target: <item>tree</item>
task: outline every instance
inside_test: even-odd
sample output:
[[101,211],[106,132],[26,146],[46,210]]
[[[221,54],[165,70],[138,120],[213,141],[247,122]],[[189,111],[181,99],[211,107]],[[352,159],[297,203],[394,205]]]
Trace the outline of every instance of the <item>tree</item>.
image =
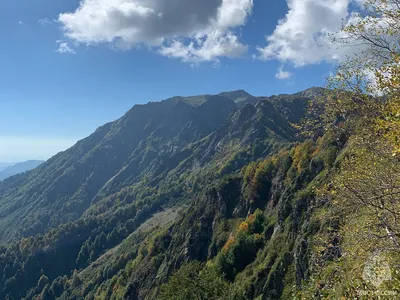
[[167,300],[176,300],[197,299],[201,300],[224,299],[228,291],[229,284],[222,277],[214,266],[208,266],[204,267],[200,262],[191,262],[185,264],[177,271],[172,275],[168,282],[161,287],[161,291],[159,297],[156,299]]
[[[350,298],[358,298],[357,289],[365,289],[365,283],[361,278],[363,266],[373,254],[379,253],[389,259],[392,267],[398,268],[400,256],[400,139],[400,0],[362,0],[362,9],[357,13],[352,14],[345,23],[341,32],[334,37],[333,41],[339,47],[351,47],[358,50],[338,66],[335,74],[328,79],[328,88],[324,94],[311,102],[309,111],[312,118],[305,123],[305,131],[313,136],[325,133],[345,142],[345,147],[333,166],[329,181],[318,193],[320,197],[317,202],[329,206],[326,214],[320,214],[326,225],[326,235],[317,235],[313,237],[314,253],[313,261],[319,270],[314,270],[315,279],[323,278],[320,274],[329,274],[333,299],[345,295]],[[338,247],[340,255],[326,255]],[[393,280],[389,289],[398,289]]]
[[338,67],[337,73],[329,81],[330,92],[326,102],[323,117],[325,130],[332,130],[338,132],[345,132],[349,138],[347,155],[340,166],[340,170],[330,186],[331,194],[338,204],[349,213],[353,211],[369,215],[366,232],[358,228],[359,232],[363,232],[370,238],[374,236],[377,240],[373,247],[386,247],[389,240],[392,249],[400,252],[400,233],[398,229],[400,213],[400,142],[400,59],[400,0],[364,0],[362,12],[354,15],[334,41],[340,46],[358,46],[361,50]]
[[[347,140],[346,148],[341,156],[340,162],[331,182],[320,192],[320,196],[331,200],[333,215],[341,221],[341,228],[337,231],[341,234],[342,261],[335,266],[342,276],[339,285],[347,282],[346,292],[349,297],[356,295],[357,284],[364,284],[353,276],[355,269],[361,268],[371,255],[384,252],[393,262],[399,258],[400,246],[400,135],[400,0],[364,0],[362,12],[352,16],[350,21],[344,26],[342,32],[333,40],[341,47],[357,46],[360,50],[339,66],[335,75],[328,80],[329,89],[324,98],[318,99],[311,104],[310,112],[315,115],[321,113],[320,118],[323,130],[337,136],[344,135]],[[332,243],[328,241],[323,243],[323,249],[319,252],[322,256]],[[353,277],[344,280],[350,272]]]
[[43,275],[42,275],[39,280],[37,286],[41,291],[46,285],[47,284],[49,283],[49,278],[47,276]]
[[77,267],[81,267],[83,266],[88,262],[89,258],[89,254],[90,242],[87,240],[82,246],[77,258],[76,263],[79,266]]
[[71,283],[72,286],[75,287],[79,286],[81,284],[81,280],[78,273],[76,269],[75,269],[72,276]]
[[[381,133],[386,130],[390,130],[389,136],[400,129],[398,111],[399,113],[400,63],[400,0],[363,0],[358,2],[363,4],[363,10],[358,13],[354,13],[344,26],[341,32],[334,37],[333,41],[339,47],[352,47],[360,50],[352,55],[344,62],[339,65],[335,74],[328,79],[328,86],[330,90],[311,104],[310,111],[315,116],[320,116],[323,122],[319,123],[318,117],[314,122],[322,125],[326,129],[334,129],[352,134],[358,131]],[[319,115],[322,109],[324,114]]]

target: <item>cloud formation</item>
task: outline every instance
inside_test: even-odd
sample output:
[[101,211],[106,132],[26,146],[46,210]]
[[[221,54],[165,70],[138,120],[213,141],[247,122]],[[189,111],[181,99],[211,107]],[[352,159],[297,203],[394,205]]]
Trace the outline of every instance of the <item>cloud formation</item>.
[[58,20],[63,26],[66,36],[76,42],[88,45],[107,43],[125,49],[130,49],[138,45],[145,45],[156,48],[159,53],[171,57],[179,58],[185,61],[195,63],[205,61],[214,61],[221,57],[233,57],[240,56],[246,51],[247,47],[241,43],[235,29],[240,26],[244,25],[253,8],[253,0],[111,0],[82,0],[76,11],[69,13],[60,14]]
[[65,42],[60,40],[56,42],[59,45],[57,50],[54,50],[57,52],[61,54],[74,54],[76,53],[74,49],[70,48],[70,46]]
[[293,75],[294,74],[288,71],[285,71],[283,68],[283,66],[281,66],[276,74],[276,78],[279,79],[288,79],[292,77]]
[[42,18],[44,19],[39,19],[38,22],[40,25],[46,25],[51,24],[55,21],[53,20],[48,19],[50,18]]
[[341,30],[343,20],[347,20],[351,17],[350,8],[351,0],[287,0],[289,9],[284,19],[280,20],[273,33],[266,38],[268,44],[263,47],[258,47],[259,57],[264,60],[276,59],[282,62],[292,62],[296,67],[311,64],[315,64],[324,61],[330,62],[339,61],[355,50],[344,47],[340,49],[331,42],[332,36]]

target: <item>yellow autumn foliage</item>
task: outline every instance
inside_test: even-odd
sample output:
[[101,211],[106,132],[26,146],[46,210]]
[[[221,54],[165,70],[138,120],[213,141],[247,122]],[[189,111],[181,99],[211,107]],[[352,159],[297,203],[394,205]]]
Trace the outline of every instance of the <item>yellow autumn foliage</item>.
[[239,230],[242,231],[248,231],[249,227],[249,224],[246,222],[242,222],[239,226]]

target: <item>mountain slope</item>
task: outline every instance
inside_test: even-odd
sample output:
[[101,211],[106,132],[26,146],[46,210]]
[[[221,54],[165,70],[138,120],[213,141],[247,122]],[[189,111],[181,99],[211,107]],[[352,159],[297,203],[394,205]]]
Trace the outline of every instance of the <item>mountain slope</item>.
[[[287,216],[292,208],[288,204],[296,193],[305,187],[323,168],[323,163],[310,164],[309,153],[297,163],[291,149],[299,142],[295,125],[305,114],[305,109],[309,97],[287,96],[257,98],[250,96],[252,100],[238,105],[233,99],[242,98],[243,93],[232,92],[213,96],[201,97],[204,101],[195,105],[182,97],[175,97],[161,102],[135,106],[120,119],[100,127],[97,131],[68,150],[57,155],[34,170],[8,179],[0,184],[0,242],[5,245],[0,250],[0,270],[6,270],[0,282],[0,298],[20,299],[49,298],[80,299],[90,294],[89,300],[96,294],[101,298],[132,299],[137,294],[146,299],[153,299],[160,287],[184,261],[215,259],[235,225],[257,209],[268,210],[271,218]],[[284,166],[274,166],[274,176],[257,171],[254,178],[266,176],[260,185],[242,170],[255,170],[256,161],[261,159],[268,166],[269,157],[279,152],[286,153]],[[296,171],[296,176],[287,181],[291,189],[281,186],[286,174],[300,168],[308,169],[307,173]],[[306,144],[299,151],[311,152],[312,146]],[[228,280],[233,280],[242,270],[237,269]],[[275,185],[275,191],[270,195],[266,188]],[[114,281],[120,276],[119,289]],[[287,192],[288,198],[280,199]],[[222,231],[214,226],[223,226]],[[93,275],[84,280],[89,273]]]
[[0,171],[0,181],[1,181],[7,178],[15,175],[21,173],[31,170],[37,167],[45,161],[33,160],[23,162],[19,163],[9,166],[5,167],[4,169]]
[[[8,239],[15,235],[29,235],[46,231],[50,227],[76,219],[97,199],[97,195],[106,196],[108,192],[103,192],[115,176],[121,177],[129,176],[127,184],[147,171],[155,176],[159,175],[168,167],[162,160],[166,161],[186,145],[207,135],[219,126],[234,108],[234,103],[228,99],[216,96],[211,98],[200,107],[194,108],[179,100],[173,99],[157,103],[136,106],[119,120],[101,127],[89,137],[79,142],[72,148],[55,156],[29,174],[24,174],[12,180],[5,180],[0,186],[0,239]],[[152,160],[157,160],[157,164],[151,165]],[[19,185],[24,188],[15,190]],[[8,226],[12,222],[14,226]]]
[[12,163],[0,162],[0,171],[1,171],[8,167],[14,165]]

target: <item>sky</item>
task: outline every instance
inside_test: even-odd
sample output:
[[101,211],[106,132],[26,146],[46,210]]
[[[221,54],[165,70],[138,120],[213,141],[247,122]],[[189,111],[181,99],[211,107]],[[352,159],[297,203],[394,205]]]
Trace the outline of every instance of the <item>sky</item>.
[[243,89],[256,96],[265,96],[282,93],[292,93],[314,86],[324,86],[326,77],[334,71],[334,66],[353,50],[339,49],[331,43],[330,34],[338,32],[344,21],[351,19],[357,0],[126,0],[1,0],[0,8],[0,162],[16,162],[31,159],[47,159],[58,152],[66,149],[105,123],[117,119],[134,105],[164,99],[178,95],[216,94],[225,91]]

